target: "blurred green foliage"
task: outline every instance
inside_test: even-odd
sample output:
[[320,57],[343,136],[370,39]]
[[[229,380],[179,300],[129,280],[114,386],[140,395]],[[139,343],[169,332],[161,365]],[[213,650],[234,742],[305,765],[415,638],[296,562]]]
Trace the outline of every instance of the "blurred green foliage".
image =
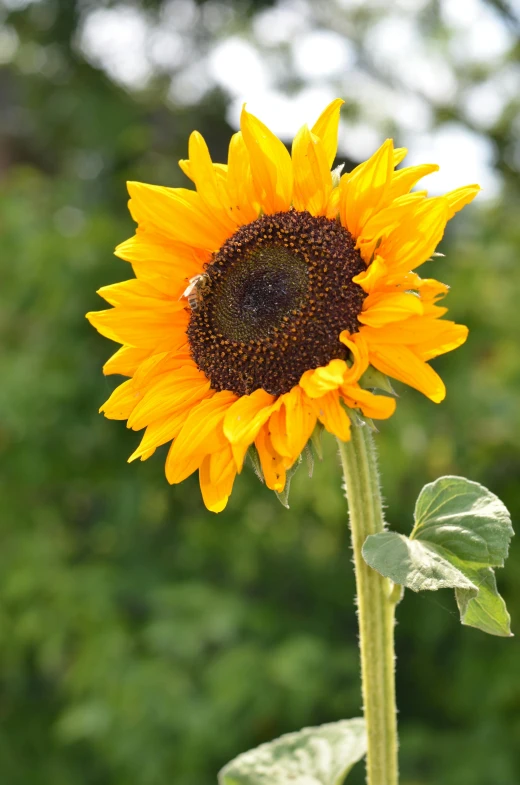
[[[289,512],[246,470],[238,480],[228,509],[217,517],[204,510],[195,478],[171,489],[163,477],[162,453],[144,464],[125,464],[138,437],[96,413],[118,380],[101,376],[101,364],[114,349],[89,327],[82,314],[100,305],[95,289],[128,276],[127,264],[110,256],[112,247],[132,233],[124,189],[125,178],[180,185],[176,160],[185,155],[187,134],[194,126],[209,136],[213,153],[223,161],[230,129],[225,122],[226,95],[213,90],[192,106],[166,107],[160,79],[148,90],[130,95],[83,59],[74,42],[80,12],[89,4],[65,1],[11,2],[0,12],[19,49],[1,73],[0,224],[2,254],[0,392],[0,451],[2,458],[0,584],[0,773],[7,785],[212,785],[219,767],[236,754],[289,730],[360,714],[356,621],[345,504],[339,491],[340,474],[332,440],[310,483],[303,467],[294,479]],[[491,132],[504,178],[501,199],[471,208],[450,228],[441,249],[447,256],[425,270],[452,285],[449,314],[472,328],[466,347],[434,363],[448,383],[448,400],[439,408],[402,386],[396,417],[382,425],[378,440],[389,522],[399,530],[409,531],[414,500],[422,485],[442,474],[463,474],[486,485],[503,499],[517,522],[520,518],[520,351],[519,186],[507,159],[516,114],[508,109]],[[398,612],[397,639],[402,785],[517,785],[520,780],[520,651],[518,641],[491,638],[460,625],[450,592],[406,597]],[[520,617],[520,548],[514,543],[510,560],[497,577],[517,631]],[[256,4],[235,3],[236,23],[246,29]],[[48,53],[36,68],[29,63],[36,50]],[[348,779],[358,785],[364,780],[361,766]]]

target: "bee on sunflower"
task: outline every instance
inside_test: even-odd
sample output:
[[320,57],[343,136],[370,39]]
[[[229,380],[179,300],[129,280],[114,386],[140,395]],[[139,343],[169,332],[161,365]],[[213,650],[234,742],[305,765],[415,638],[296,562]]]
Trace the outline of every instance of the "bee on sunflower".
[[442,318],[447,309],[436,304],[447,292],[447,286],[433,279],[421,279],[414,270],[432,256],[450,218],[473,199],[480,188],[474,184],[431,199],[425,191],[409,192],[419,180],[439,167],[431,164],[395,169],[407,152],[388,139],[371,158],[346,174],[331,170],[336,154],[341,99],[328,105],[310,130],[306,125],[296,134],[291,152],[262,122],[243,108],[240,131],[231,137],[227,164],[213,163],[202,135],[193,131],[189,141],[189,159],[180,161],[181,170],[194,182],[195,190],[128,182],[130,212],[137,224],[136,234],[117,248],[115,254],[131,263],[135,278],[98,290],[112,308],[86,315],[100,333],[123,346],[105,364],[104,373],[128,376],[100,409],[109,418],[126,420],[129,428],[146,431],[131,459],[148,459],[161,444],[172,442],[166,460],[167,481],[178,484],[198,469],[203,500],[210,511],[219,512],[225,507],[250,446],[255,447],[267,487],[283,492],[288,470],[295,464],[318,423],[341,440],[349,441],[353,409],[368,418],[387,419],[395,410],[395,399],[369,391],[360,381],[370,366],[440,402],[445,397],[445,385],[427,361],[464,343],[468,328]]

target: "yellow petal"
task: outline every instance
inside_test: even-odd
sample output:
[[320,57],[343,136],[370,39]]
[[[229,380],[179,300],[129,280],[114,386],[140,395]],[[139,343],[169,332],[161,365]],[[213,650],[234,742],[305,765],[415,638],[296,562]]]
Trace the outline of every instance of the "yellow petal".
[[449,292],[449,287],[445,284],[435,279],[422,279],[416,276],[416,281],[413,288],[416,288],[420,293],[423,302],[435,302],[444,297]]
[[292,155],[294,179],[294,190],[293,205],[296,210],[307,211],[314,215],[321,215],[325,214],[332,187],[332,178],[323,145],[320,138],[311,133],[307,126],[303,126],[295,137],[292,148]]
[[229,445],[222,450],[205,457],[201,464],[199,471],[199,481],[203,500],[208,510],[217,513],[222,511],[226,506],[233,487],[236,471]]
[[429,174],[439,170],[439,166],[435,164],[425,164],[405,168],[393,173],[392,181],[385,199],[389,205],[395,199],[406,194],[415,186],[418,181]]
[[296,385],[291,391],[283,396],[283,400],[285,412],[285,422],[288,452],[292,463],[296,460],[304,448],[312,434],[316,423],[316,416],[311,403],[308,399],[303,389]]
[[124,420],[128,418],[141,398],[143,394],[136,390],[132,383],[132,379],[129,379],[117,387],[112,393],[108,399],[101,407],[99,411],[104,413],[108,419]]
[[395,168],[406,156],[408,152],[407,148],[395,148],[393,154],[393,167]]
[[453,322],[440,320],[436,322],[443,329],[414,345],[414,350],[421,359],[426,361],[455,349],[462,345],[466,341],[469,331],[467,327]]
[[[177,302],[181,301],[183,293],[188,285],[190,278],[200,274],[205,270],[199,266],[196,267],[192,275],[188,276],[186,268],[181,269],[179,268],[169,276],[159,275],[154,272],[151,265],[133,262],[132,267],[135,276],[141,281],[146,282],[156,290],[165,299],[169,299]],[[186,307],[186,300],[183,305]]]
[[193,181],[193,176],[191,164],[189,160],[185,159],[181,159],[177,162],[181,170],[189,179]]
[[[189,160],[185,159],[181,159],[177,162],[179,166],[183,172],[188,178],[194,182],[194,170],[193,163]],[[214,171],[216,177],[222,176],[224,182],[226,181],[227,173],[227,164],[217,163],[212,162],[212,167]]]
[[439,403],[445,398],[446,391],[443,381],[434,370],[422,360],[407,346],[383,345],[371,345],[370,349],[371,363],[380,371],[420,391],[434,402]]
[[171,303],[165,308],[159,311],[155,307],[134,309],[119,308],[87,313],[86,317],[95,328],[104,336],[116,342],[137,348],[148,349],[155,352],[168,351],[174,351],[187,342],[186,333],[189,317],[182,303]]
[[195,248],[185,244],[166,239],[156,232],[139,228],[135,235],[116,247],[115,255],[131,263],[138,270],[140,275],[158,275],[181,280],[192,277],[201,271],[205,262],[209,261],[210,257],[207,251]]
[[424,201],[424,193],[414,193],[405,195],[394,200],[392,204],[377,211],[365,224],[357,240],[356,246],[359,250],[364,261],[369,264],[376,252],[380,254],[379,246],[383,239],[387,238],[392,232],[402,225],[409,215],[413,214],[419,203]]
[[423,315],[423,305],[419,297],[413,293],[375,293],[368,296],[363,303],[363,311],[358,317],[358,321],[366,325],[373,327],[382,327],[390,323],[401,321],[408,318],[413,315]]
[[321,139],[329,170],[332,166],[336,156],[337,148],[340,111],[344,101],[338,98],[333,100],[325,109],[321,114],[312,128],[312,133]]
[[230,197],[230,201],[237,223],[241,225],[249,223],[258,217],[260,208],[255,191],[248,152],[243,139],[242,133],[238,132],[232,136],[229,147],[228,162],[228,175],[227,184]]
[[[140,364],[134,375],[134,384],[140,388],[144,388],[152,382],[154,378],[169,372],[185,369],[189,367],[196,373],[196,367],[189,352],[163,352],[154,354],[149,357]],[[183,375],[186,372],[182,370]]]
[[474,199],[480,191],[480,186],[477,184],[470,185],[459,188],[445,194],[444,197],[448,202],[448,220],[452,218],[455,214]]
[[249,395],[242,396],[229,408],[224,419],[224,433],[231,444],[244,443],[248,445],[252,444],[260,428],[267,421],[272,411],[276,398],[263,390],[259,389]]
[[393,287],[402,291],[409,291],[414,290],[420,293],[421,299],[425,305],[433,303],[442,298],[449,292],[449,286],[435,279],[423,279],[416,273],[411,271],[405,272],[402,271],[395,274],[388,275],[385,286],[390,290]]
[[[132,370],[132,377],[127,385],[117,388],[109,399],[103,406],[100,411],[104,411],[107,417],[118,419],[127,419],[137,404],[147,392],[154,377],[179,368],[190,365],[195,368],[193,361],[189,355],[162,353],[151,355],[148,351],[145,357],[138,357],[139,362],[132,358],[132,353],[142,351],[122,346],[120,358],[117,352],[107,364],[114,362],[109,368],[110,373],[122,373],[128,370],[127,362],[131,362],[135,366]],[[123,394],[126,406],[122,408]],[[119,368],[119,363],[123,364]]]
[[204,453],[197,452],[177,457],[174,463],[171,457],[175,445],[175,441],[173,441],[168,452],[165,464],[165,473],[167,481],[171,484],[175,484],[182,481],[199,469],[205,457]]
[[337,389],[343,382],[347,367],[345,361],[338,359],[333,359],[326,366],[306,371],[302,376],[299,383],[306,393],[311,398],[317,398],[322,396],[329,391]]
[[[268,421],[268,428],[272,444],[278,454],[287,458],[291,457],[291,451],[288,444],[286,417],[286,410],[283,404],[272,413]],[[286,398],[285,395],[281,397]]]
[[145,461],[155,453],[155,448],[152,448],[142,454],[140,458],[142,460],[140,461]]
[[361,388],[357,385],[342,385],[341,392],[345,403],[351,408],[358,408],[362,411],[364,415],[373,419],[387,419],[394,413],[396,406],[396,402],[394,398],[382,395],[376,395],[369,391]]
[[340,397],[337,390],[326,394],[320,398],[316,398],[312,400],[312,405],[317,416],[320,421],[330,433],[336,436],[343,441],[348,441],[350,438],[350,421],[348,416],[340,401]]
[[154,421],[169,415],[173,415],[177,410],[186,409],[208,395],[210,383],[198,369],[188,366],[176,372],[164,374],[154,379],[148,386],[142,398],[128,419],[128,427],[139,430]]
[[[180,483],[199,466],[204,456],[224,448],[227,443],[221,427],[224,417],[229,408],[237,399],[236,395],[227,391],[222,391],[214,394],[211,398],[203,400],[192,408],[181,430],[169,452],[166,467],[166,476],[170,483]],[[197,464],[197,457],[201,458]]]
[[442,238],[448,217],[448,203],[444,197],[436,197],[421,201],[403,218],[402,223],[383,239],[378,249],[378,253],[384,258],[390,270],[394,272],[412,270],[430,258]]
[[247,442],[240,442],[242,443],[231,444],[231,449],[237,472],[240,473],[242,470],[246,454],[250,446]]
[[122,306],[126,308],[145,308],[150,307],[165,311],[169,311],[173,309],[174,312],[180,310],[181,306],[156,288],[152,286],[149,282],[134,278],[132,279],[102,287],[96,292],[110,304],[114,306]]
[[447,327],[454,323],[427,316],[422,317],[418,316],[387,325],[382,329],[363,326],[361,331],[369,345],[374,344],[402,344],[411,346],[415,346],[424,342],[440,339]]
[[298,458],[310,437],[316,424],[316,415],[311,404],[302,388],[297,386],[279,398],[281,406],[271,414],[268,423],[268,429],[272,445],[279,455],[289,460],[291,464]]
[[348,331],[342,331],[339,337],[340,341],[348,348],[351,354],[352,361],[352,365],[348,367],[344,375],[342,384],[351,384],[357,381],[361,377],[368,367],[369,361],[369,355],[367,343],[362,333],[358,332],[350,335]]
[[103,366],[103,372],[105,375],[118,374],[125,376],[133,376],[139,366],[149,355],[149,350],[136,348],[128,346],[123,346],[115,352]]
[[286,479],[286,467],[287,459],[285,459],[277,453],[272,444],[267,425],[265,425],[260,428],[255,440],[255,445],[258,452],[265,481],[268,488],[274,491],[280,492],[284,490]]
[[338,219],[339,213],[339,205],[340,191],[339,187],[334,187],[330,193],[328,203],[326,209],[326,217],[332,220]]
[[127,460],[130,462],[138,458],[145,460],[154,452],[156,448],[174,439],[179,433],[188,415],[186,409],[182,409],[173,414],[159,419],[147,426],[142,439],[138,447]]
[[393,170],[393,141],[389,138],[374,155],[362,165],[355,175],[340,180],[340,211],[341,221],[354,238],[358,237],[369,218],[376,212],[388,189],[391,181]]
[[210,467],[210,479],[212,483],[217,484],[223,482],[227,476],[231,474],[234,478],[237,472],[232,452],[231,446],[227,442],[224,447],[217,451],[211,454]]
[[140,223],[151,224],[166,238],[182,243],[211,251],[217,250],[230,235],[230,231],[216,220],[206,209],[200,195],[197,192],[181,188],[169,188],[136,182],[127,182],[128,190],[131,197],[130,207],[134,219]]
[[225,185],[225,181],[217,176],[206,142],[199,132],[193,131],[189,138],[190,174],[205,205],[210,213],[224,226],[233,233],[236,229],[238,223],[234,219]]
[[252,175],[258,197],[265,213],[272,213],[289,210],[292,201],[293,185],[292,164],[290,155],[284,144],[258,119],[253,115],[248,113],[244,106],[241,116],[241,129],[244,141],[249,153]]
[[384,261],[381,256],[376,255],[366,270],[352,278],[353,282],[361,286],[366,293],[370,293],[377,289],[378,285],[386,280],[388,269]]

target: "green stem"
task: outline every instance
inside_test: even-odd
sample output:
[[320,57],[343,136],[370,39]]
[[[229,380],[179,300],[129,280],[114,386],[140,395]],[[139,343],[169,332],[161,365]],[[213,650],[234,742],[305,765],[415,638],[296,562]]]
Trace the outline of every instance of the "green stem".
[[344,443],[338,440],[348,503],[356,579],[361,661],[362,691],[368,739],[367,766],[367,785],[398,785],[397,752],[398,748],[395,691],[394,619],[395,611],[395,598],[391,592],[392,587],[389,581],[367,565],[362,556],[362,546],[367,536],[384,530],[384,524],[375,446],[368,426],[352,426],[351,441]]

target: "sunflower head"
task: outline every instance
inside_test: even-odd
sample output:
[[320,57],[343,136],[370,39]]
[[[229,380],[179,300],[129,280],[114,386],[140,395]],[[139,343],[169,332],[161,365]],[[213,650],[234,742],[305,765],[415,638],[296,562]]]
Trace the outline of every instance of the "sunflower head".
[[122,345],[104,366],[104,373],[127,376],[101,408],[108,418],[127,420],[128,427],[145,432],[130,460],[150,457],[158,446],[171,442],[166,462],[166,479],[177,484],[198,469],[204,502],[214,512],[223,510],[250,446],[268,487],[280,494],[286,486],[288,474],[318,425],[343,440],[349,440],[352,417],[387,418],[395,411],[395,399],[368,390],[371,368],[416,388],[437,403],[445,397],[445,385],[427,361],[464,343],[468,329],[441,318],[447,310],[437,304],[448,288],[437,280],[420,278],[415,269],[432,256],[449,219],[478,193],[478,185],[467,186],[431,199],[425,191],[409,192],[422,177],[438,168],[431,164],[395,169],[407,153],[388,140],[369,160],[339,177],[330,171],[336,155],[340,99],[327,106],[311,129],[304,125],[294,139],[291,152],[255,117],[243,108],[240,131],[231,138],[227,164],[213,164],[203,137],[195,131],[189,139],[189,158],[179,164],[195,186],[195,190],[129,183],[130,211],[137,224],[136,235],[116,248],[116,254],[132,264],[135,278],[98,290],[112,308],[86,315],[99,332]]
[[364,269],[364,264],[349,233],[337,222],[302,211],[291,210],[262,216],[237,230],[214,256],[206,271],[208,286],[196,310],[192,313],[187,333],[193,358],[211,381],[212,389],[231,390],[240,396],[262,389],[275,396],[287,393],[297,384],[306,370],[324,366],[333,358],[348,359],[348,350],[338,337],[344,329],[355,331],[365,292],[351,280]]

